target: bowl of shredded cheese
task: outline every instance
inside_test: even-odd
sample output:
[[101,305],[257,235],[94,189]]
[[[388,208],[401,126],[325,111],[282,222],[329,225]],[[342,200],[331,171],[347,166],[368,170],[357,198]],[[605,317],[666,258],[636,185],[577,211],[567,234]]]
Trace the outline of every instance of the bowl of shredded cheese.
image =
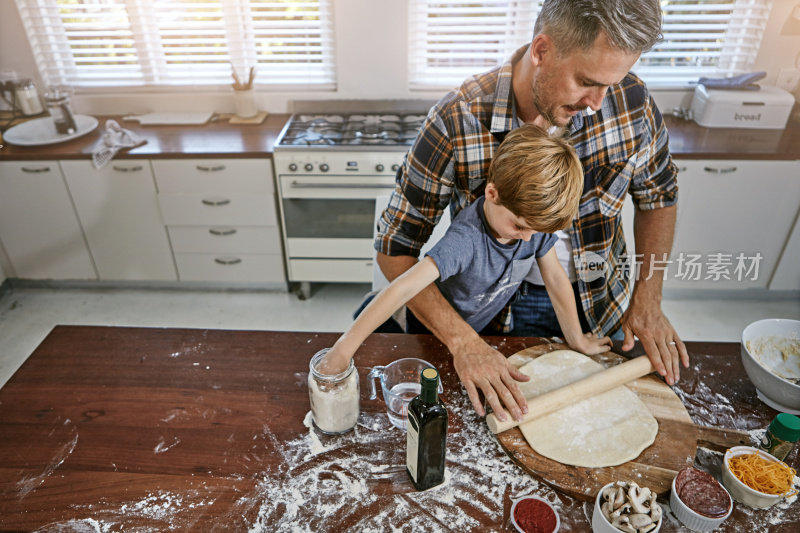
[[790,498],[797,494],[795,483],[796,471],[783,462],[762,450],[747,446],[737,446],[727,450],[724,457],[723,464],[722,478],[723,484],[735,500],[754,508],[763,509],[770,507],[782,500]]

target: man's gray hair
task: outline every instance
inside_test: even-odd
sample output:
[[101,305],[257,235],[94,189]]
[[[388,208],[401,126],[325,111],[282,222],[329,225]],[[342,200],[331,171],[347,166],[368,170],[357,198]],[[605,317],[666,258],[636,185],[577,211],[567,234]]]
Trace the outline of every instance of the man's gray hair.
[[563,54],[576,49],[586,50],[593,45],[599,33],[604,32],[613,47],[630,52],[639,53],[649,50],[662,39],[661,29],[662,13],[659,0],[545,0],[535,23],[534,36],[545,33],[553,39],[559,52]]

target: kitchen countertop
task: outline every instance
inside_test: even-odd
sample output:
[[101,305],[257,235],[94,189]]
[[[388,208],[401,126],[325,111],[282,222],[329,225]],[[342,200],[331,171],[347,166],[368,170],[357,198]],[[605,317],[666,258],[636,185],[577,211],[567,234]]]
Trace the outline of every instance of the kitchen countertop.
[[[56,326],[0,392],[0,531],[165,531],[341,531],[422,531],[512,531],[509,515],[512,498],[535,493],[551,501],[560,514],[564,531],[588,531],[592,505],[569,498],[523,472],[503,451],[470,406],[445,348],[433,336],[372,334],[362,346],[357,359],[362,399],[360,423],[352,433],[333,437],[321,436],[309,428],[307,378],[309,356],[334,342],[338,334],[321,333],[73,326]],[[424,492],[414,491],[405,471],[405,436],[389,425],[382,400],[368,400],[368,368],[402,357],[421,357],[440,368],[450,419],[446,484]],[[766,426],[776,412],[758,401],[740,363],[738,343],[689,343],[692,365],[675,389],[696,424],[752,431]],[[756,511],[738,504],[719,532],[793,531],[800,518],[800,503]],[[494,337],[487,340],[507,355],[544,341],[539,339]],[[700,447],[697,460],[712,471],[719,455]],[[661,532],[686,531],[667,513]],[[786,460],[798,467],[798,446]]]
[[95,130],[82,137],[66,142],[36,147],[24,147],[5,144],[0,151],[0,160],[83,159],[91,158],[92,151],[100,139],[107,119],[114,119],[123,127],[135,132],[149,141],[143,145],[119,152],[116,157],[122,159],[187,158],[209,157],[218,158],[271,158],[275,140],[290,116],[286,114],[269,114],[261,124],[230,124],[224,119],[198,126],[177,125],[143,126],[136,122],[126,122],[119,116],[97,116],[99,124]]
[[[120,159],[187,158],[210,157],[256,158],[271,157],[276,138],[289,118],[290,114],[270,114],[261,125],[232,125],[223,120],[200,126],[142,126],[135,122],[123,122],[119,116],[98,116],[100,124],[96,130],[83,137],[62,143],[38,147],[20,147],[6,144],[0,151],[0,160],[83,159],[91,157],[92,150],[99,139],[106,120],[112,118],[118,121],[122,126],[138,133],[149,141],[145,145],[117,154]],[[679,159],[735,159],[800,160],[800,124],[792,123],[784,130],[764,130],[725,128],[704,128],[695,123],[669,115],[664,117],[670,134],[670,145],[673,155]]]

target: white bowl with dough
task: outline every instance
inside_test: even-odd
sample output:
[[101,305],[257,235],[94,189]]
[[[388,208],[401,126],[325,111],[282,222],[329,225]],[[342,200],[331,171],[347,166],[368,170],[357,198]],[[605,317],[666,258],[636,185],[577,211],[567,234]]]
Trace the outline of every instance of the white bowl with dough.
[[775,462],[780,462],[777,458],[759,449],[747,446],[737,446],[727,450],[723,459],[722,480],[723,484],[730,494],[736,501],[757,509],[765,509],[770,507],[783,500],[784,496],[780,494],[770,494],[758,491],[751,488],[741,481],[730,471],[729,464],[730,458],[740,455],[757,453],[763,458]]
[[[602,487],[599,491],[595,499],[595,504],[592,519],[592,529],[593,533],[619,533],[622,531],[611,524],[603,514],[601,509],[603,492],[606,488],[615,484],[615,481]],[[663,522],[664,517],[663,513],[655,528],[648,533],[658,533]]]
[[751,323],[743,330],[741,342],[741,359],[747,375],[760,393],[780,406],[795,410],[800,410],[800,386],[788,380],[800,378],[800,321],[787,319],[765,319]]

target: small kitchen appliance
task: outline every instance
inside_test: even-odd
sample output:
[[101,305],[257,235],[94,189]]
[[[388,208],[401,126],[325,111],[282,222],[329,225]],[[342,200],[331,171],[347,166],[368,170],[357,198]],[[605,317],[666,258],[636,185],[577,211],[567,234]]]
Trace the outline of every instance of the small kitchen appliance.
[[310,282],[350,282],[371,283],[373,276],[373,229],[376,198],[389,194],[394,188],[396,174],[409,147],[413,142],[425,118],[425,113],[353,113],[331,114],[297,113],[292,116],[276,141],[273,159],[276,172],[288,280],[299,284],[299,296],[304,299],[310,295]]
[[764,129],[784,129],[795,101],[790,93],[777,87],[762,85],[758,91],[709,89],[701,84],[695,87],[691,108],[694,119],[701,126],[712,128],[718,127]]

